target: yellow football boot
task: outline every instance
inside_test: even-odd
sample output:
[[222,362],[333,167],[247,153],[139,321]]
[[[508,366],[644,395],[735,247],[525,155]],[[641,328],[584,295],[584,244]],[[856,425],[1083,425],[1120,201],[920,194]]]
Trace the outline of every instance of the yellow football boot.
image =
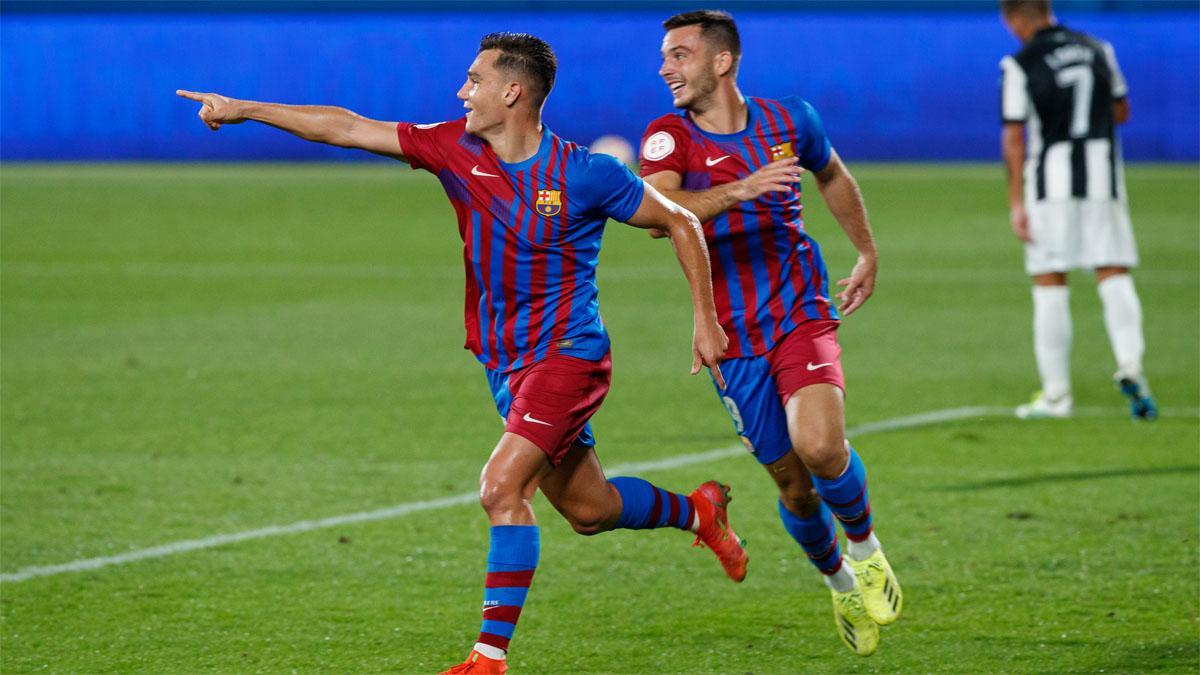
[[860,561],[847,557],[856,575],[859,588],[868,614],[878,625],[887,625],[896,621],[900,615],[903,603],[903,596],[901,588],[882,550],[878,549],[865,560]]
[[867,612],[860,589],[856,588],[844,593],[831,590],[837,631],[839,636],[849,649],[862,656],[868,656],[875,652],[879,642],[879,627]]

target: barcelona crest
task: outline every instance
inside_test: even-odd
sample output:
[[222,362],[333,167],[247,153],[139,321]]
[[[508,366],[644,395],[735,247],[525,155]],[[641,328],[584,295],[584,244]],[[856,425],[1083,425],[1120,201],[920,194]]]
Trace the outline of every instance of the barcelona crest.
[[794,150],[793,142],[789,141],[780,144],[774,145],[770,147],[771,156],[771,160],[775,161],[796,156]]
[[539,189],[537,193],[536,210],[540,215],[548,217],[556,216],[560,213],[562,204],[560,190]]

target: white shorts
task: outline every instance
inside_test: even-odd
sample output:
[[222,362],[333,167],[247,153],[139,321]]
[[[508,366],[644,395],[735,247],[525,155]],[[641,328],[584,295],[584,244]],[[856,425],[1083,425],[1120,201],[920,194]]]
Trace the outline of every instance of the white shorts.
[[1139,261],[1127,205],[1123,200],[1071,199],[1033,202],[1028,209],[1030,234],[1033,241],[1025,245],[1025,266],[1027,274],[1035,275],[1053,272],[1066,272],[1073,269],[1095,269],[1099,267],[1134,267]]

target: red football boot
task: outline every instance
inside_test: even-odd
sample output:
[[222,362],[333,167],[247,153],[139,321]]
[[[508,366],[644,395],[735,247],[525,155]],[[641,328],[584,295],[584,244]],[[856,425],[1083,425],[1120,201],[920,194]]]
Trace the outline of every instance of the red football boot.
[[698,516],[699,522],[697,536],[693,546],[708,547],[716,554],[726,573],[734,582],[740,582],[745,578],[748,558],[745,548],[745,543],[728,524],[727,505],[731,500],[729,487],[715,481],[709,481],[702,484],[689,495]]
[[438,674],[441,675],[469,674],[474,675],[504,675],[507,671],[506,659],[492,659],[478,652],[473,650],[466,661]]

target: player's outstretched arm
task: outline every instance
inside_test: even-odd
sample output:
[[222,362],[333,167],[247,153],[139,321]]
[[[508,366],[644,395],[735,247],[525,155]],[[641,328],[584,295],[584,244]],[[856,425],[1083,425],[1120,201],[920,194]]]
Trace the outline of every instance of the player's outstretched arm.
[[[682,175],[673,171],[662,171],[648,176],[644,179],[666,197],[695,214],[702,223],[744,201],[749,201],[769,192],[782,192],[790,190],[792,184],[799,182],[803,170],[795,157],[770,162],[748,176],[737,181],[720,185],[706,190],[692,191],[682,189]],[[660,231],[651,231],[658,236],[666,236]]]
[[627,222],[633,226],[668,232],[677,257],[689,284],[694,307],[694,325],[692,374],[697,374],[702,366],[708,367],[720,388],[724,389],[725,383],[719,364],[728,346],[728,339],[718,321],[713,294],[710,263],[700,222],[694,214],[663,196],[651,185],[646,185],[641,205]]
[[236,99],[213,93],[200,93],[177,89],[176,95],[201,103],[198,117],[214,132],[225,124],[237,124],[249,120],[260,122],[286,131],[306,140],[349,148],[361,149],[398,158],[403,157],[396,131],[396,123],[369,119],[343,108],[330,106],[288,105]]
[[860,254],[850,276],[836,283],[844,288],[836,297],[840,300],[839,311],[847,317],[862,306],[873,293],[878,266],[876,245],[858,184],[843,163],[835,150],[831,150],[829,163],[820,171],[814,173],[818,187],[830,211]]

